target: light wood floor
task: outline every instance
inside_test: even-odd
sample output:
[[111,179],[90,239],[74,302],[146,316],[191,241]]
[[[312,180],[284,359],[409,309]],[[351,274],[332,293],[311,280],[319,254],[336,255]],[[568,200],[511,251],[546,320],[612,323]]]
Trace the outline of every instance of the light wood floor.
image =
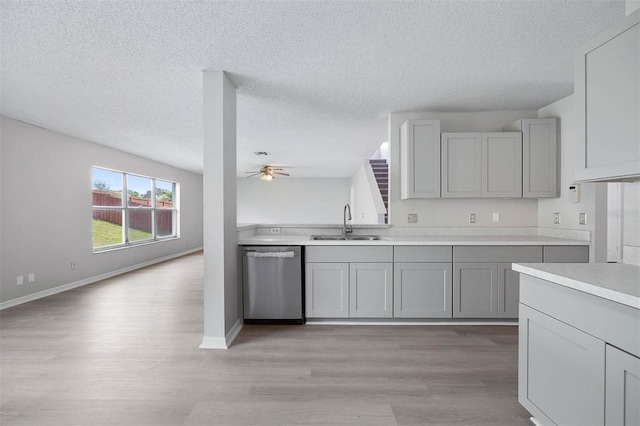
[[529,414],[517,403],[517,328],[512,326],[245,326],[230,350],[198,350],[202,335],[202,253],[197,253],[0,312],[1,376],[0,393],[1,425],[227,425],[344,424],[373,425],[527,425]]

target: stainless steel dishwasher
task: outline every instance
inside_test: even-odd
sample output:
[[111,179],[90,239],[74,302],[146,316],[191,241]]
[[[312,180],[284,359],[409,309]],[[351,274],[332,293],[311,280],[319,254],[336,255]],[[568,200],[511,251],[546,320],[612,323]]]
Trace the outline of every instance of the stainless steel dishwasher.
[[291,323],[304,324],[303,302],[302,261],[302,250],[300,246],[255,246],[243,248],[243,283],[244,317],[246,323]]

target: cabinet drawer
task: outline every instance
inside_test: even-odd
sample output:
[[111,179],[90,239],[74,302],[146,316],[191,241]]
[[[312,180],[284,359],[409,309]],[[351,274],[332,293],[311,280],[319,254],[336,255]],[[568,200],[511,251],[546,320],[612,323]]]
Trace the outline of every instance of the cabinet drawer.
[[544,256],[543,258],[545,263],[589,263],[589,246],[544,246]]
[[306,262],[393,262],[393,246],[307,246],[305,253]]
[[394,262],[452,262],[452,246],[394,246]]
[[541,246],[457,246],[453,248],[453,254],[454,262],[523,262],[533,263],[542,262],[543,256],[543,251]]

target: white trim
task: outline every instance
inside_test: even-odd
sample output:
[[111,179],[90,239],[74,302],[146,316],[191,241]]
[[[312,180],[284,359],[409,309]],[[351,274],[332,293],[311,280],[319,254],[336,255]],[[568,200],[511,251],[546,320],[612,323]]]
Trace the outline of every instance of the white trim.
[[201,349],[228,349],[231,345],[240,332],[243,326],[243,319],[238,319],[234,325],[224,338],[222,337],[213,337],[203,336],[202,344],[198,347]]
[[228,346],[226,344],[226,339],[222,337],[210,337],[204,336],[201,345],[198,347],[201,349],[228,349]]
[[0,310],[2,310],[25,303],[46,297],[89,284],[139,269],[189,254],[202,250],[202,247],[199,247],[148,261],[120,269],[70,283],[64,284],[48,289],[27,295],[23,296],[0,303]]
[[379,325],[388,326],[440,326],[444,325],[449,326],[454,326],[458,325],[462,326],[475,325],[483,325],[518,326],[518,321],[502,321],[498,322],[467,321],[455,322],[451,321],[441,322],[435,321],[397,322],[391,321],[387,322],[383,321],[367,322],[360,321],[348,322],[350,321],[328,320],[323,321],[315,320],[311,320],[307,319],[306,325],[361,325],[368,326],[366,325],[381,326]]
[[234,325],[225,337],[227,347],[230,347],[233,342],[236,338],[240,332],[243,326],[243,321],[242,319],[238,319]]
[[535,426],[543,426],[542,424],[537,421],[534,417],[531,417],[530,420]]

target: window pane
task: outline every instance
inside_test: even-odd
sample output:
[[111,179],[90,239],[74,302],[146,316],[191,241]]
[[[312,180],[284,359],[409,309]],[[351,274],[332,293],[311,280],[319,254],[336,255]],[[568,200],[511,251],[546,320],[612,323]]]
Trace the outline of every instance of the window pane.
[[127,175],[128,207],[151,207],[152,179],[134,175]]
[[115,210],[94,210],[93,215],[92,233],[93,245],[94,248],[119,244],[124,244],[123,223],[123,210]]
[[156,208],[173,208],[173,204],[174,192],[175,184],[171,182],[156,180]]
[[93,205],[96,206],[122,206],[123,173],[121,173],[94,167],[92,170],[92,183]]
[[139,210],[129,210],[129,241],[131,242],[152,239],[152,210],[143,209]]
[[172,210],[156,210],[157,235],[158,237],[175,236],[174,219],[176,212]]

